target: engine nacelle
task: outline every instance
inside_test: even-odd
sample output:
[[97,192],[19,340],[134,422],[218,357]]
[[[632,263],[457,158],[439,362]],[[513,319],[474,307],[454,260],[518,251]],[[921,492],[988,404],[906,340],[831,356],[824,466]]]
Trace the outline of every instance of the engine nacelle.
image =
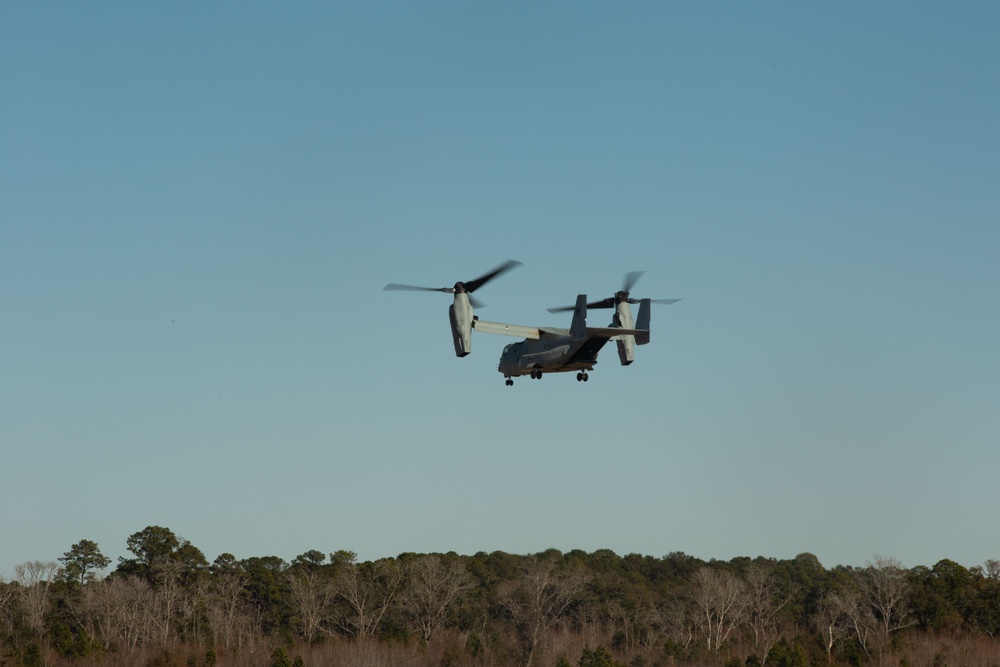
[[621,365],[626,366],[631,364],[634,360],[634,350],[635,340],[633,336],[624,336],[616,341]]
[[[616,341],[621,365],[626,366],[631,364],[634,360],[634,352],[635,340],[634,336],[626,335],[621,337]],[[632,313],[629,302],[623,300],[616,304],[616,311],[613,320],[614,325],[620,327],[628,329],[634,328]]]
[[625,328],[641,330],[635,335],[626,335],[617,340],[618,353],[622,365],[630,365],[635,359],[635,345],[644,345],[649,343],[649,338],[651,299],[641,299],[638,318],[633,324],[631,308],[628,303],[623,301],[617,304],[614,324]]
[[449,308],[449,312],[456,355],[458,357],[463,357],[471,353],[472,345],[472,326],[474,313],[467,293],[459,292],[455,294],[454,302]]

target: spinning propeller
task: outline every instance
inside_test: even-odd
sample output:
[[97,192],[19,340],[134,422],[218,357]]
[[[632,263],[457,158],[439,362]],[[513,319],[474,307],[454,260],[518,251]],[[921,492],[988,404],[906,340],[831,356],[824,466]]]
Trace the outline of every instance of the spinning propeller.
[[461,293],[468,293],[471,305],[476,308],[484,307],[483,304],[472,297],[470,294],[498,276],[520,265],[520,261],[508,260],[491,271],[473,280],[464,282],[460,281],[455,283],[453,287],[434,288],[392,283],[386,285],[383,291],[433,291],[456,294]]
[[[603,308],[615,308],[619,303],[626,302],[630,304],[637,304],[641,301],[630,297],[630,292],[633,286],[646,271],[635,271],[626,274],[624,280],[622,289],[616,292],[614,296],[587,304],[588,309]],[[550,313],[573,311],[576,306],[567,306],[563,307],[549,308]],[[651,303],[657,303],[669,305],[677,302],[681,299],[651,299]]]

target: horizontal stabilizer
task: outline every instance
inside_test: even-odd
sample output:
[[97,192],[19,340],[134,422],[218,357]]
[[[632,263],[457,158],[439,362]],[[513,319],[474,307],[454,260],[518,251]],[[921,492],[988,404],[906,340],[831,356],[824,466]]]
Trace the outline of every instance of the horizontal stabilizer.
[[541,332],[537,327],[532,327],[485,321],[476,319],[473,323],[473,328],[479,332],[497,334],[525,338],[536,339],[540,338]]

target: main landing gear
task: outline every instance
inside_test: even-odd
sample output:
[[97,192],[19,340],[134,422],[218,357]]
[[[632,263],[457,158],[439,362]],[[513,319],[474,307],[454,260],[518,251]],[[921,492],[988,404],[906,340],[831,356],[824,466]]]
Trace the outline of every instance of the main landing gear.
[[[589,379],[589,374],[585,371],[577,372],[576,378],[578,382],[587,382]],[[543,372],[539,369],[532,369],[529,374],[532,379],[541,379]],[[505,385],[509,387],[514,385],[513,379],[509,376],[505,376]]]
[[[543,373],[541,369],[537,368],[531,369],[529,374],[532,379],[541,379]],[[506,386],[513,386],[513,380],[510,376],[506,376],[505,382]]]

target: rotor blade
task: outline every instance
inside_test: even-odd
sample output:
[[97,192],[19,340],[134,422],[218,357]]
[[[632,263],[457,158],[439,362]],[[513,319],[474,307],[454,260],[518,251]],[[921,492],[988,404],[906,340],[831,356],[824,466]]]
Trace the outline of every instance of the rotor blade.
[[626,274],[625,277],[622,290],[627,293],[631,292],[632,288],[639,279],[644,275],[645,271],[634,271]]
[[587,304],[588,309],[614,308],[616,304],[614,297],[610,297],[599,301],[593,302]]
[[[650,299],[650,303],[657,303],[661,304],[668,305],[675,303],[682,299]],[[640,303],[642,299],[629,298],[627,302],[634,305]]]
[[487,305],[474,297],[470,294],[468,296],[470,304],[474,309],[484,308]]
[[521,262],[514,260],[510,260],[500,265],[488,273],[474,280],[463,283],[467,292],[472,292],[498,276],[522,264]]
[[[605,299],[587,304],[587,309],[592,309],[611,308],[615,307],[615,300],[612,296]],[[567,306],[563,307],[547,308],[548,312],[552,313],[567,312],[575,310],[575,306]]]
[[455,289],[450,287],[440,288],[433,288],[410,285],[390,283],[383,288],[383,291],[435,291],[449,293],[453,293]]

